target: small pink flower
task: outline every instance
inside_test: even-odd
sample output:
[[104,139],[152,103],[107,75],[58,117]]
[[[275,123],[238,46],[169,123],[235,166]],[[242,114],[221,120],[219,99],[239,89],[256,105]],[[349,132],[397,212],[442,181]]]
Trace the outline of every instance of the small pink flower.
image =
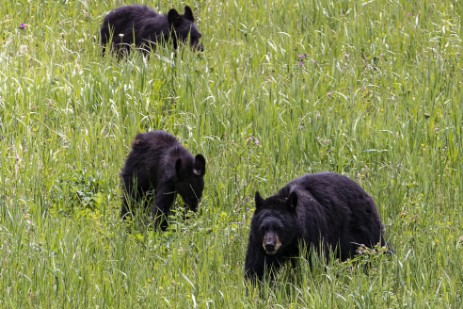
[[22,23],[21,23],[19,27],[21,29],[25,29],[26,28],[26,24]]
[[260,146],[260,141],[256,138],[251,136],[247,138],[246,141],[246,142],[248,145],[253,144],[257,146]]

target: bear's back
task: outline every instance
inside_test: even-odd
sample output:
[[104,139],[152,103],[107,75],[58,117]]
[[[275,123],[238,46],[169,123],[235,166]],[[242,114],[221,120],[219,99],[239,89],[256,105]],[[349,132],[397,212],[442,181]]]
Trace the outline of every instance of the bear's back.
[[131,180],[136,177],[140,185],[145,189],[152,185],[156,186],[159,177],[166,173],[165,158],[171,149],[176,148],[181,146],[177,139],[172,135],[163,131],[149,131],[151,132],[141,133],[136,136],[132,143],[132,149],[127,158],[126,163],[121,173],[122,178],[127,182]]
[[384,242],[382,235],[383,227],[375,203],[369,194],[354,181],[347,177],[336,173],[327,172],[302,176],[288,184],[286,190],[298,190],[299,200],[298,205],[301,223],[309,233],[313,233],[311,226],[314,222],[315,217],[318,221],[318,228],[324,235],[325,241],[334,246],[340,245],[341,249],[340,256],[344,258],[354,255],[358,244],[364,244],[371,247],[380,241],[383,246]]
[[180,142],[178,141],[176,137],[164,131],[157,130],[155,131],[150,131],[145,133],[139,134],[136,136],[135,140],[139,140],[139,145],[144,147],[148,147],[153,149],[166,150],[171,147],[176,146],[181,146]]
[[193,168],[194,158],[192,154],[178,141],[176,137],[164,131],[159,130],[157,131],[152,131],[142,134],[137,135],[136,140],[140,137],[140,144],[137,146],[141,148],[146,152],[149,157],[146,161],[149,168],[153,170],[152,173],[162,173],[164,177],[171,178],[175,176],[175,164],[177,159],[181,159],[186,168],[191,169]]
[[155,18],[160,15],[152,9],[146,6],[142,5],[130,5],[126,6],[122,6],[111,11],[106,15],[105,20],[106,21],[114,22],[118,20],[139,20],[143,18]]
[[296,188],[310,195],[326,207],[344,205],[349,208],[358,206],[359,202],[364,202],[365,206],[369,205],[373,202],[370,196],[356,182],[345,176],[330,172],[322,172],[324,173],[308,174],[294,180],[287,185],[287,189],[292,190]]

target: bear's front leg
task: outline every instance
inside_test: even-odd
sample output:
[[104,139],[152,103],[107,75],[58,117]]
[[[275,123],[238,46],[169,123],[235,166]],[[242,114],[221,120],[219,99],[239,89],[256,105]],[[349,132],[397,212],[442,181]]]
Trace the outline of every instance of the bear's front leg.
[[129,204],[127,200],[129,199],[129,197],[125,197],[124,195],[122,205],[120,213],[120,217],[124,220],[126,220],[127,217],[131,216],[132,212],[130,211],[130,207],[127,205]]
[[128,181],[124,178],[123,186],[123,190],[122,204],[121,209],[120,216],[124,221],[128,217],[132,216],[135,208],[140,206],[137,206],[138,202],[142,199],[143,194],[137,190],[140,190],[134,185],[132,180]]
[[249,244],[245,262],[245,278],[249,280],[254,284],[258,282],[262,282],[265,280],[273,281],[275,276],[276,271],[280,268],[282,262],[281,257],[267,255],[261,247],[259,243],[254,243],[250,242]]
[[152,206],[152,214],[154,223],[156,228],[160,227],[164,232],[167,228],[167,216],[169,215],[171,206],[175,199],[176,192],[172,190],[168,192],[161,191],[156,193],[155,199]]
[[245,262],[245,278],[249,280],[254,284],[263,279],[264,275],[264,270],[267,268],[265,255],[261,248],[260,249],[260,244],[252,241],[249,241]]

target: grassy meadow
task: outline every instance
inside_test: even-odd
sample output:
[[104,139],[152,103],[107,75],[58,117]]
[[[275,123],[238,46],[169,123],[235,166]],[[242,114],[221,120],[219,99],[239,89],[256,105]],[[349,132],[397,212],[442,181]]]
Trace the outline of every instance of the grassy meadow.
[[[50,0],[46,1],[2,0],[0,16],[0,308],[402,308],[463,308],[463,58],[463,5],[462,1],[350,0],[286,0],[226,1],[194,0],[190,2],[140,0],[164,13],[172,6],[182,12],[185,4],[192,6],[206,51],[198,54],[182,46],[175,58],[170,47],[161,48],[147,60],[137,53],[122,61],[101,54],[97,34],[104,15],[111,9],[133,1]],[[397,253],[392,257],[368,254],[346,263],[317,261],[312,271],[303,258],[297,269],[283,268],[274,285],[263,285],[260,290],[247,286],[243,279],[244,260],[256,189],[266,198],[295,177],[322,171],[335,171],[356,180],[374,197],[386,228],[386,237]],[[121,194],[118,176],[135,134],[159,128],[174,134],[193,153],[203,153],[207,161],[204,193],[198,214],[184,214],[178,197],[168,232],[154,232],[140,219],[130,229],[119,220]],[[367,272],[363,260],[371,265]]]

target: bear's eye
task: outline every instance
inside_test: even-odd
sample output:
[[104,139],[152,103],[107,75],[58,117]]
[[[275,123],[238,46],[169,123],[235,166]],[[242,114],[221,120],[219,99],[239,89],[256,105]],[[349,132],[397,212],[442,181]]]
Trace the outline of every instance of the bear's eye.
[[261,232],[265,232],[272,231],[277,232],[282,230],[282,226],[281,228],[280,225],[276,224],[265,224],[267,225],[262,225],[260,228]]

